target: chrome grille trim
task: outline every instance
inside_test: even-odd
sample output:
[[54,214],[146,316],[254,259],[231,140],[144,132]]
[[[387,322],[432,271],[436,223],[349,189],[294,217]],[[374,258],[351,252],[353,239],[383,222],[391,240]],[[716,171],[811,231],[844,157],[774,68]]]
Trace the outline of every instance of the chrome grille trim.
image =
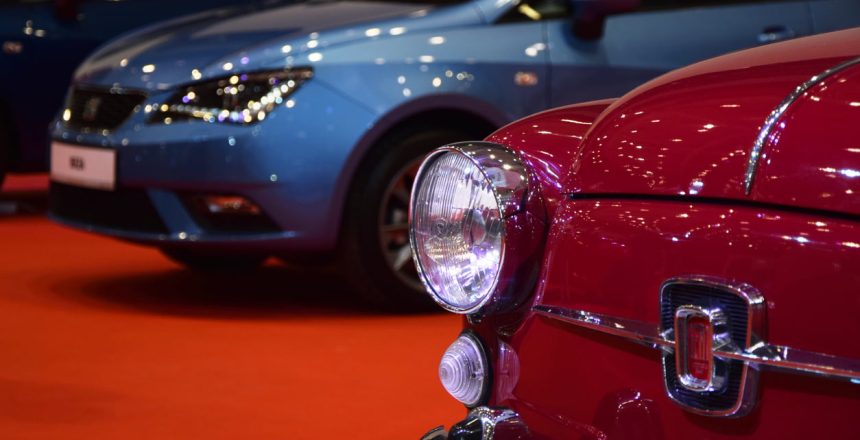
[[[848,380],[856,384],[860,384],[860,360],[841,357],[760,342],[745,350],[736,350],[718,349],[713,352],[716,356],[725,359],[744,361],[750,364],[794,372],[813,374],[824,378]],[[580,310],[570,309],[544,304],[534,306],[532,310],[540,316],[616,336],[637,343],[655,348],[670,353],[674,352],[674,342],[669,334],[661,334],[658,325]]]

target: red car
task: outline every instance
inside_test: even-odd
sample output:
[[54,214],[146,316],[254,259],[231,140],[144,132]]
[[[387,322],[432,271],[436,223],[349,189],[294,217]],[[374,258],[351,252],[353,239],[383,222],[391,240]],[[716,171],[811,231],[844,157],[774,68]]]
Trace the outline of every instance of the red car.
[[449,393],[470,409],[467,417],[447,430],[440,427],[427,434],[425,439],[457,439],[860,438],[860,299],[860,28],[781,43],[726,55],[671,72],[615,100],[586,103],[543,112],[510,124],[481,142],[451,144],[430,153],[418,173],[411,202],[411,238],[417,266],[430,295],[445,309],[465,315],[463,331],[443,356],[438,374]]

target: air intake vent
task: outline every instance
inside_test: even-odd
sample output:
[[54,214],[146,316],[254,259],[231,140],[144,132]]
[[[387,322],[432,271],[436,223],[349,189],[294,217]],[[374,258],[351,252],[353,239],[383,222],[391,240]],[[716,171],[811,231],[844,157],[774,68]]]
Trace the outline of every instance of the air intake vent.
[[169,233],[146,192],[141,189],[120,188],[114,191],[105,191],[73,186],[51,181],[49,199],[51,214],[59,219],[85,225],[131,232],[165,234]]

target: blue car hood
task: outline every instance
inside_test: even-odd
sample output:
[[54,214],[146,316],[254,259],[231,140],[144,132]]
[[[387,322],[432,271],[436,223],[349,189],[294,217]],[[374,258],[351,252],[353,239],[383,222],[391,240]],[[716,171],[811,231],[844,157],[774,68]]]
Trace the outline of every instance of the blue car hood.
[[[276,6],[229,8],[206,12],[165,22],[136,31],[112,41],[95,52],[75,71],[74,82],[116,87],[155,90],[166,90],[180,84],[222,76],[233,72],[288,67],[303,53],[315,51],[367,37],[369,30],[384,24],[388,27],[402,25],[414,30],[475,24],[481,20],[472,3],[466,3],[451,7],[468,9],[470,13],[444,14],[445,20],[433,19],[435,5],[364,1],[310,1]],[[392,36],[383,32],[379,38]]]

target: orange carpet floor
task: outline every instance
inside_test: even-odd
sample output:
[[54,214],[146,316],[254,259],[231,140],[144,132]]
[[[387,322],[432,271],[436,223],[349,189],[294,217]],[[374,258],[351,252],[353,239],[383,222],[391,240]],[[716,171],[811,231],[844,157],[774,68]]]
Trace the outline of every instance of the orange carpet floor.
[[[445,394],[438,382],[436,370],[441,353],[459,332],[459,318],[449,314],[391,315],[367,309],[353,299],[346,288],[330,274],[301,271],[274,263],[252,273],[203,275],[182,270],[153,250],[59,227],[40,215],[0,214],[0,439],[415,439],[435,424],[449,424],[463,417],[464,410]],[[32,181],[8,179],[2,199],[10,201],[9,188],[31,189]]]

